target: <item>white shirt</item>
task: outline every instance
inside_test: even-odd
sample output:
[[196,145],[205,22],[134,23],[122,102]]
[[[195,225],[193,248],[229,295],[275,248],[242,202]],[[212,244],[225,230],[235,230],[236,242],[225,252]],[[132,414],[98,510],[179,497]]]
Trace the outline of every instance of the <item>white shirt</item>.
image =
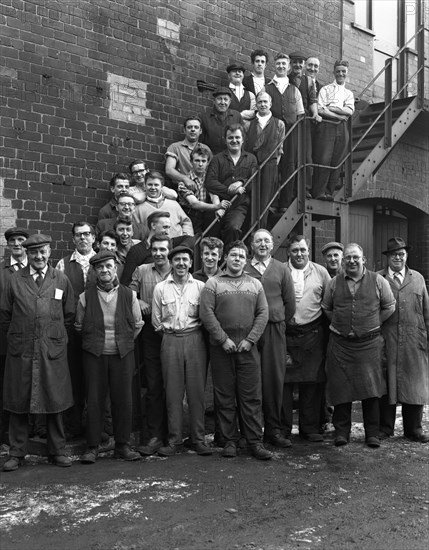
[[43,279],[45,278],[47,272],[48,266],[47,264],[40,272],[36,270],[31,266],[30,267],[30,274],[33,278],[35,282],[38,277],[40,275],[42,275]]
[[346,107],[351,110],[351,115],[354,111],[354,97],[353,92],[345,88],[345,85],[339,85],[335,82],[322,87],[319,93],[318,100],[318,106],[322,108],[325,107],[338,107],[342,108]]
[[288,77],[280,77],[274,76],[272,80],[272,81],[276,86],[281,94],[283,94],[288,86],[289,86],[289,81]]
[[258,271],[263,275],[269,264],[271,260],[271,257],[270,257],[263,261],[260,261],[255,258],[251,258],[251,265]]
[[398,277],[401,285],[403,284],[405,276],[405,268],[404,268],[398,272],[397,271],[393,271],[389,266],[388,269],[388,274],[391,279],[394,280],[395,276]]
[[259,113],[256,113],[256,118],[258,119],[258,123],[261,127],[263,130],[272,117],[272,113],[271,112],[267,115],[262,117]]
[[28,263],[28,258],[26,255],[22,260],[18,261],[14,258],[11,255],[10,260],[10,266],[16,266],[16,270],[20,269],[22,267],[26,267]]

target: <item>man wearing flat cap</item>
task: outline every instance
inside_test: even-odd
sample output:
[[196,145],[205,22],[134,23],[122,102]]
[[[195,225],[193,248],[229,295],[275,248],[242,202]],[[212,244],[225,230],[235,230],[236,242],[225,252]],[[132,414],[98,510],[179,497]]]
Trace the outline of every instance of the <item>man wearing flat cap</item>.
[[204,394],[207,370],[207,353],[202,330],[202,324],[199,313],[201,292],[204,287],[204,283],[193,278],[189,272],[193,262],[193,251],[185,246],[177,246],[170,251],[168,257],[171,263],[172,271],[164,281],[158,283],[154,290],[152,305],[152,323],[156,332],[162,333],[161,357],[162,371],[166,396],[168,427],[168,444],[158,449],[158,454],[162,456],[172,456],[182,447],[183,401],[185,389],[189,406],[190,424],[190,437],[193,449],[200,455],[209,455],[213,452],[205,445],[204,406]]
[[230,88],[226,87],[219,87],[212,93],[214,100],[212,109],[205,112],[200,115],[201,120],[202,134],[200,141],[209,147],[214,156],[219,153],[225,148],[224,134],[226,126],[241,123],[241,116],[239,112],[230,108],[232,97],[232,92]]
[[[11,275],[23,267],[27,266],[27,256],[24,248],[22,244],[29,236],[29,232],[25,229],[14,227],[6,230],[4,235],[6,240],[6,250],[10,253],[0,264],[0,300],[2,294]],[[9,416],[7,412],[3,410],[3,382],[6,358],[7,350],[7,342],[6,333],[0,328],[0,443],[8,443],[7,433]]]
[[244,87],[243,83],[245,68],[241,63],[234,62],[227,66],[228,78],[229,82],[228,86],[232,93],[230,108],[240,112],[243,120],[251,120],[255,117],[256,105],[255,95]]
[[341,273],[342,273],[342,263],[344,247],[342,243],[336,242],[329,242],[323,246],[321,250],[324,260],[326,269],[331,277],[332,278]]
[[387,249],[383,252],[387,260],[387,266],[380,273],[389,284],[396,299],[395,313],[382,325],[382,333],[386,341],[387,377],[387,395],[382,397],[380,411],[380,434],[383,438],[393,436],[396,416],[396,404],[402,403],[403,432],[404,437],[413,441],[424,443],[429,442],[429,434],[423,432],[422,425],[423,406],[429,402],[429,376],[428,353],[429,325],[429,298],[424,278],[420,273],[407,267],[408,252],[410,248],[401,237],[393,237],[388,240]]
[[80,460],[85,464],[93,464],[97,459],[103,424],[107,391],[110,390],[110,397],[115,445],[115,457],[129,461],[138,460],[141,454],[130,449],[130,440],[132,417],[132,380],[135,366],[134,357],[134,341],[143,326],[140,309],[135,292],[120,284],[117,275],[116,253],[108,250],[102,250],[90,259],[90,263],[96,274],[96,283],[80,295],[77,309],[75,327],[82,335],[83,367],[86,384],[87,415],[86,426],[87,450]]
[[70,282],[66,276],[48,265],[51,237],[46,235],[38,234],[31,236],[22,243],[27,252],[28,265],[11,275],[1,299],[0,322],[2,329],[7,332],[8,346],[4,383],[4,408],[10,412],[9,431],[10,447],[8,460],[3,467],[4,472],[16,470],[23,462],[26,454],[29,431],[28,413],[46,414],[47,441],[49,460],[53,464],[64,467],[71,466],[71,459],[65,455],[65,437],[61,413],[73,404],[71,384],[67,360],[67,333],[73,325],[75,311],[73,290]]

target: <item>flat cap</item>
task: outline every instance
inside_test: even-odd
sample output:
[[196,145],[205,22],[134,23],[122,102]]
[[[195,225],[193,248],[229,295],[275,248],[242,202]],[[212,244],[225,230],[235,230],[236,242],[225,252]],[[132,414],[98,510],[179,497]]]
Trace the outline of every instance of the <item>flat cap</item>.
[[213,97],[217,97],[219,95],[227,95],[231,97],[232,99],[232,90],[227,87],[219,87],[212,93]]
[[408,252],[411,248],[411,246],[406,245],[406,242],[400,237],[393,237],[388,240],[387,246],[387,250],[383,251],[382,254],[387,255],[398,250],[404,249]]
[[293,59],[300,59],[307,60],[308,56],[302,52],[300,51],[296,51],[289,54],[289,58],[292,60]]
[[342,243],[337,242],[333,241],[335,242],[330,242],[324,245],[321,250],[322,254],[324,254],[330,249],[334,248],[339,249],[343,251],[344,249],[344,247]]
[[176,254],[183,253],[188,253],[190,256],[192,260],[194,255],[194,254],[192,249],[188,247],[183,245],[180,245],[175,247],[170,251],[168,255],[168,259],[171,260]]
[[29,236],[29,232],[25,229],[20,228],[16,227],[14,227],[6,230],[4,234],[6,240],[14,236],[23,236],[27,239]]
[[242,63],[234,62],[227,66],[226,71],[228,73],[234,70],[240,70],[244,72],[245,72],[245,68]]
[[41,234],[35,234],[26,239],[22,244],[23,248],[29,249],[41,247],[49,244],[50,245],[52,241],[52,239],[49,235]]
[[96,254],[90,258],[89,262],[92,266],[103,261],[109,260],[111,259],[115,260],[115,263],[117,261],[116,254],[112,251],[103,249]]

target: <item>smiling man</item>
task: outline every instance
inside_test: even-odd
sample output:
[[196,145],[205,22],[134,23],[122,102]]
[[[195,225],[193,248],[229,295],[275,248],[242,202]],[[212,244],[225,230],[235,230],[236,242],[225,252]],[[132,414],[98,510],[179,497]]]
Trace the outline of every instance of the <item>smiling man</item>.
[[226,150],[214,157],[209,167],[206,180],[206,187],[209,192],[216,195],[222,200],[234,201],[221,220],[220,225],[221,238],[225,245],[241,237],[241,229],[246,217],[250,200],[248,193],[249,189],[244,188],[245,183],[257,169],[257,158],[252,154],[243,150],[244,134],[243,128],[239,123],[226,127],[225,132]]
[[63,467],[70,467],[73,461],[65,453],[65,438],[62,413],[73,404],[70,376],[67,361],[67,334],[72,328],[75,311],[72,286],[65,275],[49,266],[51,236],[39,234],[31,236],[22,243],[28,254],[28,265],[12,274],[1,299],[0,310],[0,325],[8,335],[8,348],[4,384],[4,408],[10,412],[9,431],[10,446],[8,459],[3,467],[4,472],[16,470],[25,461],[29,432],[28,413],[46,414],[47,444],[50,463]]
[[291,274],[295,290],[296,306],[295,313],[287,325],[286,337],[288,351],[292,360],[292,364],[287,366],[285,377],[283,404],[284,418],[284,432],[287,438],[291,433],[293,421],[293,395],[294,385],[298,383],[299,391],[299,434],[301,438],[317,443],[323,441],[320,416],[324,391],[325,373],[324,369],[325,357],[325,343],[322,310],[321,306],[324,293],[330,279],[328,272],[324,267],[310,261],[310,256],[309,244],[303,235],[294,234],[289,238],[288,249],[289,260],[287,264]]
[[132,383],[135,365],[134,358],[134,341],[140,331],[143,324],[136,294],[126,287],[119,284],[116,267],[116,256],[113,251],[102,250],[90,260],[96,274],[96,284],[80,295],[77,310],[75,327],[82,335],[83,361],[86,385],[86,395],[87,409],[86,430],[87,448],[80,461],[85,464],[93,464],[98,456],[98,448],[101,442],[101,436],[107,392],[109,391],[115,443],[114,457],[132,461],[140,459],[140,454],[130,448],[130,441],[132,417]]
[[162,192],[164,184],[164,177],[160,172],[154,171],[150,171],[145,176],[145,184],[146,200],[144,203],[137,205],[133,216],[135,221],[139,224],[147,227],[147,220],[151,213],[161,210],[170,212],[171,228],[171,237],[186,235],[194,236],[194,233],[191,221],[177,202],[173,200],[165,198]]
[[247,272],[260,281],[264,289],[268,304],[269,314],[269,319],[259,346],[261,354],[262,380],[262,399],[264,422],[264,441],[268,442],[277,447],[288,447],[292,444],[289,439],[283,436],[281,432],[281,417],[283,398],[283,388],[285,380],[286,358],[286,325],[292,317],[295,311],[295,295],[293,282],[287,266],[271,256],[273,248],[273,239],[271,233],[265,230],[259,230],[254,233],[251,243],[253,257],[247,264]]
[[429,442],[429,434],[424,432],[422,426],[423,406],[429,402],[429,379],[428,356],[429,326],[429,297],[423,276],[407,266],[408,253],[411,247],[400,237],[393,237],[388,240],[387,247],[383,252],[387,260],[387,267],[379,273],[388,281],[397,303],[395,312],[382,326],[382,333],[386,342],[388,394],[381,399],[380,433],[383,438],[392,436],[394,432],[397,404],[401,403],[402,407],[403,429],[404,437],[413,441],[424,443]]
[[230,108],[241,113],[242,120],[252,120],[255,116],[256,102],[254,93],[246,89],[243,82],[245,67],[240,63],[235,62],[228,65],[226,70],[228,74],[229,88],[232,92]]
[[344,247],[342,243],[336,242],[329,242],[322,247],[321,251],[324,259],[325,265],[331,278],[332,278],[341,273],[342,273],[342,264]]
[[239,112],[230,108],[232,96],[232,91],[226,87],[219,87],[213,93],[213,108],[200,115],[202,126],[202,134],[201,141],[208,146],[214,155],[220,153],[224,148],[225,144],[224,139],[226,127],[235,124],[241,123],[241,116]]
[[386,393],[386,384],[383,373],[382,361],[383,339],[380,334],[382,325],[394,312],[396,302],[388,282],[380,275],[366,269],[365,265],[366,261],[361,246],[355,243],[349,243],[344,250],[344,273],[331,279],[323,299],[322,307],[330,322],[330,336],[326,362],[327,384],[327,398],[329,403],[334,405],[333,422],[335,429],[335,446],[347,445],[351,430],[351,410],[353,401],[362,401],[362,409],[366,443],[369,447],[376,448],[380,446],[379,431],[379,398]]
[[161,362],[166,397],[168,424],[168,445],[158,448],[158,454],[162,456],[173,456],[182,446],[183,402],[185,389],[189,406],[190,436],[192,447],[199,455],[209,455],[213,452],[205,443],[204,408],[204,395],[207,372],[207,352],[202,331],[202,323],[199,315],[200,297],[204,285],[201,281],[195,280],[189,272],[192,265],[193,251],[189,248],[180,245],[169,252],[172,271],[163,282],[158,283],[154,290],[152,305],[152,323],[156,332],[162,333]]
[[253,456],[261,460],[271,459],[272,455],[262,444],[262,427],[261,368],[259,354],[256,345],[264,331],[268,320],[268,306],[262,285],[258,280],[244,273],[247,257],[247,249],[243,241],[234,241],[227,247],[225,257],[226,271],[208,279],[201,297],[201,318],[210,336],[210,354],[216,405],[215,409],[221,438],[226,442],[221,455],[227,458],[234,458],[237,454],[238,433],[237,428],[237,410],[239,406],[242,423],[242,429]]
[[[313,160],[315,164],[330,166],[336,166],[340,164],[348,149],[349,133],[347,126],[347,120],[354,112],[354,94],[345,87],[349,64],[346,60],[335,61],[334,68],[335,81],[321,88],[318,98],[318,114],[325,120],[320,123],[315,130]],[[334,192],[339,183],[340,168],[336,169],[324,168],[315,168],[311,195],[316,199],[332,201]]]

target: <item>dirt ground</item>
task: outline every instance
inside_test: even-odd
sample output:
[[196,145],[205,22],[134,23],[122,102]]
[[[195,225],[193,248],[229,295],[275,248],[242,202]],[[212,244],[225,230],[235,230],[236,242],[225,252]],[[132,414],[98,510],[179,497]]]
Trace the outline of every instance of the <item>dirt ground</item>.
[[[428,464],[429,445],[408,442],[401,437],[402,427],[398,417],[396,436],[384,442],[380,450],[366,448],[361,422],[354,424],[351,444],[336,449],[331,433],[322,444],[308,443],[294,436],[292,448],[275,452],[273,461],[260,462],[245,454],[233,459],[221,458],[217,451],[212,457],[201,457],[188,450],[172,458],[149,457],[135,464],[115,460],[106,452],[94,466],[85,466],[76,461],[71,469],[48,466],[44,457],[28,456],[27,464],[16,472],[1,474],[0,497],[0,550],[141,550],[174,549],[187,550],[224,549],[251,550],[328,549],[415,550],[428,548],[429,471]],[[425,410],[425,429],[429,428],[429,416]]]

